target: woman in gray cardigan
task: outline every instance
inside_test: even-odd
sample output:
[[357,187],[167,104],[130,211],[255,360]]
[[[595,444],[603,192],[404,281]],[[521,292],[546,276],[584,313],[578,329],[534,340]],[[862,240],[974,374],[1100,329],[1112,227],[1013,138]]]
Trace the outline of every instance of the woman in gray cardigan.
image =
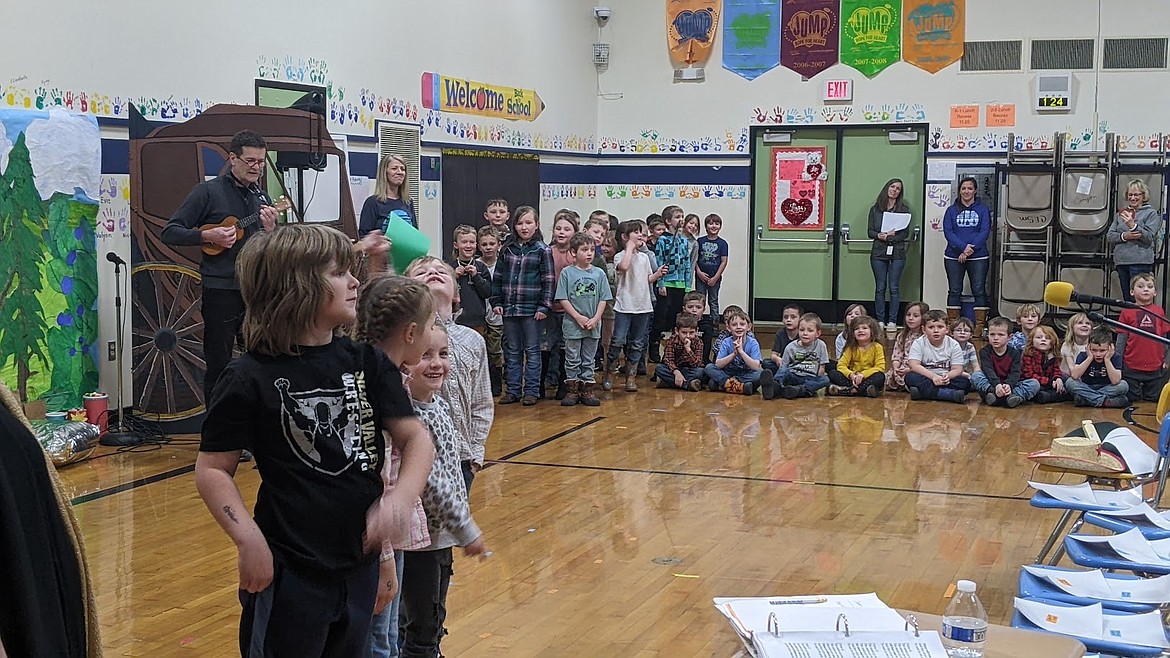
[[[883,187],[869,213],[867,235],[872,240],[871,265],[875,280],[875,299],[874,318],[888,330],[893,330],[899,321],[900,293],[900,282],[905,263],[906,242],[910,234],[910,228],[887,232],[882,231],[883,216],[885,212],[904,213],[910,212],[903,199],[903,182],[896,178],[888,181]],[[886,291],[889,290],[889,306],[886,310]]]
[[1152,272],[1155,255],[1155,240],[1162,228],[1162,217],[1148,204],[1149,191],[1145,183],[1139,180],[1133,180],[1127,185],[1126,194],[1128,206],[1119,210],[1107,234],[1107,240],[1113,247],[1113,257],[1125,301],[1134,301],[1130,290],[1133,277],[1139,274]]

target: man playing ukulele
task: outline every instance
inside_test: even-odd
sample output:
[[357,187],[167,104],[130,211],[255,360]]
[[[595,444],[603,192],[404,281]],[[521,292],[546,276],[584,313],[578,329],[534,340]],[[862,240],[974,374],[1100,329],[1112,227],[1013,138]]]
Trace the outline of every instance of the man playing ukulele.
[[[255,131],[243,130],[234,135],[230,143],[228,167],[220,176],[196,185],[162,231],[161,238],[165,243],[176,246],[207,246],[200,262],[202,286],[203,343],[206,372],[204,380],[204,401],[209,401],[216,382],[232,357],[233,346],[242,325],[244,306],[235,272],[236,257],[249,236],[260,230],[271,231],[276,225],[278,212],[258,183],[265,169],[266,141]],[[222,223],[229,217],[235,218],[244,226],[241,238],[236,226],[206,227]],[[223,250],[212,256],[212,244]]]

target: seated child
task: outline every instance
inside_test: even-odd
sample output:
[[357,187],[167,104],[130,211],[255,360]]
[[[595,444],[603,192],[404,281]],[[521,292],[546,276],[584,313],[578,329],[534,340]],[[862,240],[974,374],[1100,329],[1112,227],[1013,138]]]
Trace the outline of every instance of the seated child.
[[[1118,333],[1116,351],[1122,355],[1122,369],[1123,377],[1129,388],[1128,396],[1131,404],[1138,401],[1157,402],[1167,379],[1166,361],[1167,347],[1153,340],[1132,332],[1123,330]],[[1153,303],[1156,295],[1156,282],[1153,274],[1144,273],[1133,276],[1131,290],[1134,302],[1142,308],[1121,310],[1119,322],[1156,335],[1165,336],[1170,332],[1170,324],[1163,320],[1164,311]]]
[[[829,386],[829,379],[825,374],[828,357],[827,347],[820,338],[822,325],[819,316],[813,313],[806,313],[800,317],[798,325],[798,338],[785,347],[780,366],[775,376],[775,386],[779,386],[780,396],[786,399],[795,399],[799,397],[814,397],[818,390]],[[764,399],[771,399],[776,393],[767,386],[761,384],[761,391]]]
[[803,314],[802,308],[793,302],[783,308],[782,315],[783,329],[776,333],[770,358],[765,362],[764,367],[775,373],[780,367],[784,351],[788,344],[798,339],[798,327],[799,321]]
[[985,403],[989,405],[999,405],[1014,408],[1034,397],[1040,386],[1036,380],[1026,379],[1020,380],[1022,357],[1020,352],[1008,344],[1011,322],[1005,317],[997,317],[988,322],[988,344],[983,347],[980,353],[981,370],[971,375],[971,381],[976,391],[982,395]]
[[1022,352],[1028,341],[1028,337],[1033,329],[1040,324],[1042,317],[1042,311],[1040,307],[1034,304],[1026,303],[1018,307],[1016,313],[1016,322],[1019,326],[1020,330],[1012,334],[1009,339],[1007,345],[1022,353]]
[[957,342],[947,335],[947,317],[944,311],[936,309],[925,313],[923,325],[925,333],[914,341],[907,356],[909,371],[905,376],[905,382],[912,400],[941,400],[963,403],[970,386],[970,380],[963,372],[964,355]]
[[1044,404],[1063,401],[1068,399],[1061,370],[1062,360],[1055,347],[1057,340],[1056,333],[1052,328],[1041,325],[1033,329],[1030,340],[1022,356],[1021,377],[1026,380],[1035,380],[1039,385],[1039,390],[1033,398],[1033,403]]
[[[835,345],[834,358],[838,360],[841,358],[845,350],[848,336],[851,332],[851,323],[856,318],[866,315],[866,308],[861,304],[855,304],[848,305],[846,310],[843,322],[843,330],[835,337]],[[836,367],[831,361],[830,370]]]
[[881,331],[879,323],[870,316],[863,315],[853,319],[845,333],[848,337],[835,369],[829,371],[830,384],[829,395],[865,395],[869,397],[878,397],[884,388],[886,363],[883,345],[877,339]]
[[711,318],[703,313],[706,299],[701,292],[691,291],[684,296],[683,311],[696,317],[697,321],[697,334],[702,344],[704,363],[710,353],[714,332],[714,324]]
[[1079,354],[1065,385],[1077,406],[1113,408],[1125,408],[1129,403],[1128,395],[1129,388],[1122,375],[1122,358],[1115,350],[1112,331],[1105,327],[1096,327],[1090,334],[1087,352]]
[[974,330],[973,323],[965,317],[960,317],[952,322],[950,334],[964,351],[964,373],[969,377],[981,369],[977,349],[971,341]]
[[922,328],[923,316],[930,310],[928,305],[923,302],[913,302],[908,305],[904,314],[903,327],[897,332],[893,342],[889,362],[890,368],[887,372],[887,390],[896,391],[906,390],[905,375],[909,373],[908,354],[911,346],[923,333]]
[[703,385],[704,376],[704,361],[701,342],[697,336],[698,319],[690,313],[684,311],[676,316],[675,329],[665,346],[661,361],[656,367],[657,388],[666,388],[670,387],[700,391]]
[[1069,375],[1078,355],[1087,351],[1088,339],[1095,324],[1089,319],[1086,313],[1081,312],[1073,315],[1069,320],[1067,325],[1068,329],[1063,343],[1060,348],[1060,353],[1062,361],[1061,366],[1062,373],[1065,377]]
[[727,322],[728,337],[723,339],[718,345],[715,361],[706,365],[705,373],[709,380],[709,391],[724,391],[737,394],[752,395],[758,385],[773,383],[772,373],[762,370],[759,343],[750,332],[751,322],[746,313],[741,310],[732,310],[730,306],[724,316]]
[[[717,353],[717,349],[724,339],[731,335],[728,326],[728,321],[731,315],[735,313],[744,313],[743,308],[736,305],[728,305],[722,312],[720,320],[721,327],[720,331],[716,334],[711,344],[711,350],[707,358],[708,362],[713,361],[716,357]],[[749,330],[749,335],[755,335]]]

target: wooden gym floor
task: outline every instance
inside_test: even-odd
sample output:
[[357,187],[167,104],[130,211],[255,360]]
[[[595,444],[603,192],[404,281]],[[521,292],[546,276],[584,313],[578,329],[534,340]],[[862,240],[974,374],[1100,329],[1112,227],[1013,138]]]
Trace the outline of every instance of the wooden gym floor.
[[[960,577],[975,580],[993,622],[1007,623],[1020,565],[1032,561],[1058,514],[1029,507],[1026,480],[1036,475],[1024,456],[1088,418],[1124,422],[1119,411],[1077,409],[1070,405],[1003,409],[932,402],[911,402],[904,393],[877,399],[828,398],[790,401],[646,389],[636,394],[612,393],[598,409],[557,407],[556,401],[500,407],[487,450],[491,463],[475,480],[470,501],[493,556],[480,562],[458,556],[449,598],[448,636],[443,645],[447,656],[732,656],[739,643],[710,601],[714,596],[876,592],[891,606],[942,614],[948,585]],[[195,494],[192,471],[197,444],[177,441],[161,448],[115,453],[63,469],[87,542],[107,656],[235,656],[238,618],[236,553]],[[256,472],[245,464],[236,478],[250,505],[259,482]],[[1135,419],[1152,426],[1153,404],[1141,406]]]

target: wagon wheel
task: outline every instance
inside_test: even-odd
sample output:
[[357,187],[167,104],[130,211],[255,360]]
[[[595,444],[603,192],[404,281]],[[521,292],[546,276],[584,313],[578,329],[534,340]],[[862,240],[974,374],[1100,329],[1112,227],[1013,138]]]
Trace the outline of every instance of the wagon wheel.
[[204,412],[203,380],[206,369],[203,348],[204,325],[201,310],[200,275],[196,270],[172,263],[147,262],[135,266],[132,271],[132,349],[131,354],[134,407],[144,412],[157,415],[160,420],[177,420],[191,417]]

